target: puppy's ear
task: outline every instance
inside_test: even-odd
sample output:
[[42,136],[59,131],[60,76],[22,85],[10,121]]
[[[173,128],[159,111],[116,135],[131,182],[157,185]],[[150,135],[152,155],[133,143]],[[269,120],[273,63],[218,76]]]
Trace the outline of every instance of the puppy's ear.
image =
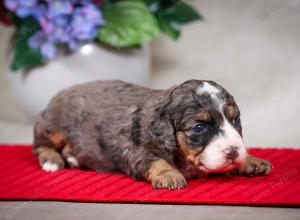
[[173,125],[172,124],[168,115],[164,112],[159,112],[152,123],[151,129],[150,131],[151,137],[153,144],[154,144],[160,148],[166,150],[171,151],[175,150],[176,146],[175,130]]
[[152,109],[152,115],[150,125],[150,142],[160,148],[169,151],[174,151],[176,148],[176,131],[170,112],[171,114],[174,105],[173,94],[177,87],[176,85],[168,90],[161,96],[155,98],[150,109]]

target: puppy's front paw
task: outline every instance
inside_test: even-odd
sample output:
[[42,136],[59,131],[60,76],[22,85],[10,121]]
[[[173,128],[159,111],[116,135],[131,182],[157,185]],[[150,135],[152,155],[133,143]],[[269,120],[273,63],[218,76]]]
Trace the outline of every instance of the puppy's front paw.
[[232,171],[231,174],[236,175],[248,176],[251,177],[261,175],[265,175],[269,174],[272,169],[272,164],[268,161],[258,158],[251,156],[249,156],[246,162],[238,168],[237,169]]
[[152,180],[152,184],[153,188],[157,189],[164,188],[171,190],[172,189],[177,189],[184,188],[187,184],[185,177],[178,171],[176,170],[168,170],[170,171],[166,171],[156,176],[154,176]]

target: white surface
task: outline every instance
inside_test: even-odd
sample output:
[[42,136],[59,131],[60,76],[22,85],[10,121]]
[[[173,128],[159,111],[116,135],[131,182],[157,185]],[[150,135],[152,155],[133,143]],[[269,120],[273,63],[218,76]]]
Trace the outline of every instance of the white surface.
[[162,38],[154,44],[154,72],[152,82],[153,87],[167,87],[190,78],[214,80],[222,85],[233,94],[241,109],[245,143],[249,145],[276,146],[284,146],[300,147],[300,121],[299,117],[300,107],[299,99],[300,93],[300,30],[299,26],[300,16],[300,0],[271,0],[265,1],[255,0],[251,1],[243,0],[230,0],[224,1],[204,0],[202,1],[191,1],[205,17],[205,21],[194,23],[186,27],[181,39],[176,43],[166,38]]
[[[277,146],[285,146],[300,147],[300,122],[299,118],[300,106],[299,98],[300,90],[300,30],[299,26],[300,14],[300,0],[273,0],[265,1],[229,0],[225,1],[207,0],[191,1],[205,17],[205,21],[192,24],[185,28],[181,39],[176,43],[164,36],[152,44],[154,69],[151,81],[149,85],[155,88],[165,88],[192,78],[214,80],[221,84],[233,94],[237,101],[242,112],[242,120],[246,145]],[[0,116],[0,142],[30,142],[32,138],[30,128],[13,104],[6,83],[0,75],[0,103],[1,107]],[[2,26],[0,32],[2,49],[6,41],[2,40],[7,35]]]
[[144,85],[148,82],[150,71],[150,60],[149,47],[145,46],[138,48],[126,49],[121,51],[117,49],[112,50],[95,44],[86,44],[75,53],[67,55],[60,54],[56,59],[43,66],[35,68],[29,72],[21,70],[14,72],[10,71],[6,73],[14,97],[22,111],[30,118],[36,118],[39,113],[45,108],[52,97],[63,89],[78,84],[103,79],[120,79],[139,84]]

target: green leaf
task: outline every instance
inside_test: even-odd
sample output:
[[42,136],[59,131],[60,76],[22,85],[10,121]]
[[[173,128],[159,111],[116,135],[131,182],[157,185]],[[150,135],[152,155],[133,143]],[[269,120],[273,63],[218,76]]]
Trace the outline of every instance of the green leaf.
[[39,23],[33,19],[34,18],[29,17],[25,19],[22,19],[14,15],[13,20],[14,25],[16,25],[18,32],[22,32],[31,33],[31,34],[36,32],[39,28]]
[[196,20],[203,19],[203,17],[194,9],[189,5],[186,3],[176,0],[178,1],[173,1],[173,4],[167,7],[165,6],[162,8],[157,12],[158,18],[164,18],[170,21],[177,22],[183,24],[185,24]]
[[40,65],[44,63],[43,59],[39,51],[35,49],[30,48],[27,43],[28,38],[34,34],[38,29],[38,27],[36,23],[31,19],[26,19],[24,20],[19,20],[18,26],[18,30],[13,40],[11,45],[14,46],[13,60],[12,60],[11,64],[11,68],[14,72],[15,71],[22,68],[23,69],[29,69],[36,66]]
[[[201,15],[194,9],[189,5],[188,4],[178,0],[163,0],[165,1],[160,0],[159,3],[159,8],[155,13],[157,17],[161,30],[168,35],[174,39],[178,39],[180,35],[181,28],[184,24],[197,20],[203,19]],[[149,4],[155,4],[155,0],[144,0]]]
[[39,65],[43,64],[44,62],[41,55],[40,55],[39,51],[29,48],[25,39],[22,39],[17,42],[14,52],[14,55],[13,60],[11,64],[11,68],[14,72],[15,71],[22,68],[25,69],[29,69]]
[[144,3],[140,1],[135,1],[125,0],[123,1],[119,1],[112,4],[106,4],[102,9],[106,21],[106,25],[100,28],[97,36],[98,40],[107,44],[118,47],[126,47],[139,45],[148,42],[152,40],[158,36],[160,32],[159,26],[155,17],[151,13],[147,7]]
[[[172,25],[168,20],[164,19],[159,19],[158,22],[159,20],[159,25],[162,32],[163,32],[172,38],[176,40],[177,39],[179,38],[180,34],[180,28],[179,30],[173,26]],[[174,23],[175,25],[176,27],[176,23]]]

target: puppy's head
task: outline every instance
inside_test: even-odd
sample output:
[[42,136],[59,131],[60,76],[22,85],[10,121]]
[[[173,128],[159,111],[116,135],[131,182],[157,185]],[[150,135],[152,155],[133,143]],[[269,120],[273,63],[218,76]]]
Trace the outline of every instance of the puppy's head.
[[207,173],[212,172],[222,172],[234,169],[245,161],[247,156],[247,151],[242,139],[242,130],[240,118],[240,111],[234,99],[224,88],[212,81],[206,81],[190,80],[172,89],[169,94],[169,100],[165,107],[165,110],[169,120],[173,127],[176,141],[176,153],[180,160],[184,162],[185,166],[193,167],[195,171],[199,171]]

